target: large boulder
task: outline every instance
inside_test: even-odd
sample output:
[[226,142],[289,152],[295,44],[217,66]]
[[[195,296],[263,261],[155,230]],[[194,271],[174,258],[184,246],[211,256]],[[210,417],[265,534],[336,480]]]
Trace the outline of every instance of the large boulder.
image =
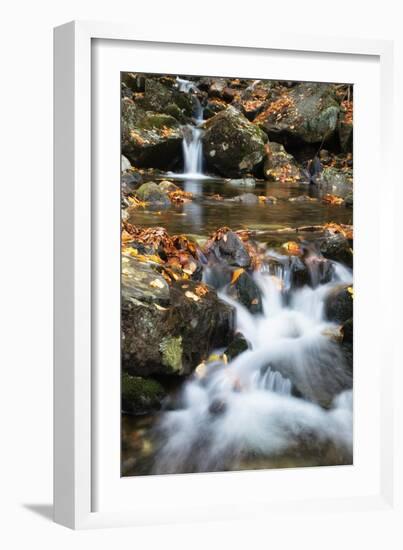
[[[224,347],[230,343],[234,331],[235,313],[233,308],[219,299],[214,289],[205,286],[200,293],[200,283],[190,280],[182,280],[168,285],[163,278],[149,265],[143,266],[138,275],[139,263],[135,262],[130,265],[131,277],[129,283],[124,272],[122,278],[122,362],[124,370],[134,376],[166,375],[182,376],[190,373],[216,347]],[[144,276],[144,270],[148,271],[148,275]]]
[[266,145],[266,154],[263,172],[266,180],[283,183],[286,182],[300,182],[306,180],[306,177],[298,164],[292,155],[286,152],[283,145],[275,142],[270,142],[270,144]]
[[129,98],[122,98],[122,152],[132,164],[138,167],[150,167],[164,169],[172,168],[181,161],[183,136],[181,126],[177,119],[167,114],[143,110]]
[[[333,288],[326,297],[325,302],[325,314],[328,320],[338,323],[345,323],[353,317],[353,290],[352,286],[340,284]],[[348,328],[345,335],[348,339]],[[352,335],[352,328],[351,333]]]
[[255,118],[254,122],[267,133],[270,139],[284,143],[319,143],[332,137],[337,129],[340,110],[340,106],[336,98],[335,86],[331,84],[315,83],[302,83],[290,88],[284,88],[280,96],[270,102],[266,109]]
[[237,177],[252,171],[264,158],[264,145],[267,138],[262,131],[234,108],[230,106],[208,120],[205,124],[205,131],[202,139],[207,166],[211,170],[227,177]]

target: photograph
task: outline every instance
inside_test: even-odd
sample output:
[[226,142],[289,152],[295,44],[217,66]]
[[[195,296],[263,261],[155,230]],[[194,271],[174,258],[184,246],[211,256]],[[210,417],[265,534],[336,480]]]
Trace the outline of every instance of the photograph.
[[120,176],[121,238],[121,476],[136,476],[353,465],[353,120],[354,88],[352,83],[274,80],[225,75],[159,74],[122,71],[120,85],[121,172]]

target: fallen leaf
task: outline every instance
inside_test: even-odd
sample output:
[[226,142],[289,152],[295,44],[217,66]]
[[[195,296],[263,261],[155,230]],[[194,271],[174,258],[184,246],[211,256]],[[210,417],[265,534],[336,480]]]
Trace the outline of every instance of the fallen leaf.
[[164,284],[161,280],[157,279],[155,279],[149,283],[149,286],[156,288],[160,288],[160,289],[164,288]]
[[194,292],[188,291],[185,294],[186,297],[190,299],[191,299],[196,302],[200,300],[200,297],[193,293]]
[[242,274],[245,270],[242,268],[238,268],[240,269],[237,269],[232,273],[231,284],[234,284]]

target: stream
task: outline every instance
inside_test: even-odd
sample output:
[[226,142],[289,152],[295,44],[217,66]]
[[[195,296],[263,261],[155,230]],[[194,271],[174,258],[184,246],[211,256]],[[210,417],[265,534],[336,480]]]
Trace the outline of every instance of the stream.
[[[352,271],[338,262],[332,262],[331,279],[323,283],[315,275],[319,259],[313,254],[311,264],[313,285],[295,289],[290,283],[290,263],[275,249],[278,243],[295,239],[295,227],[320,225],[329,220],[343,224],[352,224],[352,211],[342,206],[329,206],[320,201],[321,191],[313,185],[271,183],[257,180],[254,188],[236,187],[229,181],[203,174],[202,128],[203,112],[197,100],[193,125],[186,125],[183,143],[184,173],[168,174],[182,190],[193,193],[193,201],[159,210],[136,209],[127,220],[141,227],[163,226],[171,234],[188,234],[203,243],[218,227],[229,226],[232,230],[247,229],[254,232],[254,240],[268,246],[264,261],[253,277],[262,294],[263,314],[253,314],[221,290],[220,298],[236,308],[236,329],[250,343],[250,348],[230,361],[223,358],[223,349],[213,351],[214,359],[200,365],[184,383],[174,381],[161,411],[154,415],[122,416],[122,475],[163,474],[308,466],[351,464],[353,457],[353,438],[352,375],[336,341],[332,337],[338,327],[325,319],[324,300],[330,290],[340,284],[353,284]],[[274,198],[273,204],[245,204],[234,199],[244,192]],[[301,195],[309,196],[313,201],[290,202]],[[209,284],[209,266],[204,266],[203,280]],[[183,91],[190,91],[188,80],[179,82]],[[295,386],[304,388],[304,398]]]

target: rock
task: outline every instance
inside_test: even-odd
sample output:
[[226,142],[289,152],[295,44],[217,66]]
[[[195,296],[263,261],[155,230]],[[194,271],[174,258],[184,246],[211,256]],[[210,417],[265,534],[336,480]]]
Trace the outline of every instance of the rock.
[[256,180],[253,178],[249,177],[245,177],[245,178],[234,179],[230,179],[226,180],[226,183],[233,186],[239,187],[243,187],[254,188],[256,185]]
[[128,373],[122,373],[121,391],[122,407],[123,412],[131,414],[146,414],[160,409],[162,402],[166,395],[164,388],[156,380],[130,376]]
[[208,101],[204,109],[204,117],[206,120],[212,117],[216,114],[224,110],[228,107],[227,103],[221,99],[213,98]]
[[247,250],[244,244],[237,234],[232,231],[228,231],[220,238],[214,240],[211,244],[208,251],[208,256],[214,256],[218,262],[225,262],[227,265],[241,267],[249,267],[251,263],[251,259]]
[[244,193],[232,199],[234,200],[234,201],[249,205],[254,205],[259,203],[259,199],[256,194],[250,193]]
[[170,291],[169,286],[163,276],[158,273],[150,264],[140,262],[134,258],[127,256],[122,256],[122,294],[126,296],[142,302],[151,304],[156,303],[162,306],[167,306],[170,302]]
[[123,155],[121,155],[121,171],[124,172],[132,167],[129,160]]
[[305,263],[297,256],[291,256],[289,260],[290,262],[291,279],[291,283],[292,287],[299,288],[311,284],[311,275],[309,270]]
[[182,376],[191,373],[196,366],[207,357],[214,348],[227,346],[232,339],[234,329],[235,313],[232,307],[218,299],[216,292],[211,287],[206,294],[199,298],[197,294],[198,283],[190,280],[174,282],[169,288],[169,303],[162,307],[150,301],[149,296],[139,297],[141,289],[133,293],[133,288],[122,287],[122,362],[124,370],[135,376],[147,376],[159,374],[173,376]]
[[263,171],[266,180],[278,182],[296,182],[305,181],[306,177],[294,158],[294,157],[286,152],[283,145],[275,142],[270,142],[270,144],[266,145],[266,154]]
[[325,314],[328,320],[337,323],[344,323],[353,317],[353,302],[352,287],[348,285],[338,285],[330,291],[325,300]]
[[183,137],[180,123],[173,117],[167,114],[155,113],[143,110],[130,99],[124,98],[122,102],[122,151],[129,161],[137,167],[151,167],[167,170],[180,163],[182,156],[182,141]]
[[326,231],[325,235],[319,246],[320,253],[326,258],[343,263],[349,267],[353,267],[353,253],[349,241],[343,234]]
[[227,404],[223,400],[219,398],[216,398],[210,403],[208,411],[209,410],[210,414],[215,415],[220,415],[224,413],[227,409]]
[[230,362],[236,357],[242,353],[250,348],[250,344],[246,339],[241,333],[236,333],[233,340],[230,344],[226,349],[224,353],[227,357]]
[[226,80],[221,78],[216,78],[218,79],[212,79],[212,81],[209,88],[209,95],[212,97],[221,97],[223,96],[224,88],[225,90],[227,86],[227,82]]
[[248,309],[250,313],[255,314],[263,313],[262,296],[260,289],[250,274],[245,271],[238,277],[235,282],[230,284],[227,291],[229,296],[234,299]]
[[[186,123],[188,118],[192,116],[194,107],[192,94],[180,92],[174,87],[169,87],[158,80],[154,78],[146,78],[145,83],[145,92],[144,97],[140,104],[143,109],[153,111],[157,113],[165,113],[175,117],[180,123]],[[173,80],[172,85],[175,85]]]
[[159,206],[163,206],[167,207],[171,204],[168,196],[166,192],[162,189],[154,182],[148,182],[143,184],[137,189],[136,193],[139,199],[148,203],[155,204]]
[[342,197],[352,192],[353,174],[351,169],[343,170],[332,167],[324,167],[321,173],[316,178],[315,183],[319,185],[324,190]]
[[179,190],[180,189],[176,184],[172,182],[167,180],[164,180],[160,182],[158,187],[163,193],[167,193]]
[[345,196],[345,201],[344,203],[347,208],[353,208],[353,193],[351,192]]
[[352,343],[353,341],[353,318],[349,318],[351,319],[346,320],[342,327],[343,340],[343,344],[345,342]]
[[139,172],[134,169],[130,169],[122,173],[121,180],[121,189],[123,194],[131,194],[142,184],[143,180],[142,176]]
[[337,128],[340,107],[335,94],[335,86],[331,84],[319,83],[301,83],[291,88],[284,89],[281,95],[269,103],[268,107],[255,118],[254,122],[268,134],[269,138],[284,144],[291,143],[317,143],[328,140],[334,135]]
[[262,131],[231,106],[208,120],[205,124],[205,131],[202,138],[206,162],[211,171],[215,171],[226,177],[238,177],[245,173],[250,172],[263,160],[266,137]]
[[145,91],[145,75],[131,72],[122,72],[122,82],[128,87],[133,91],[131,92],[141,93]]

